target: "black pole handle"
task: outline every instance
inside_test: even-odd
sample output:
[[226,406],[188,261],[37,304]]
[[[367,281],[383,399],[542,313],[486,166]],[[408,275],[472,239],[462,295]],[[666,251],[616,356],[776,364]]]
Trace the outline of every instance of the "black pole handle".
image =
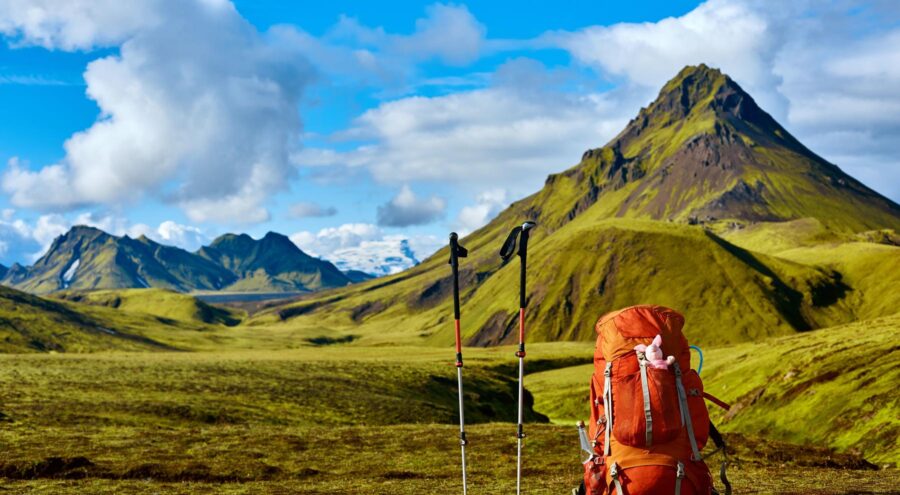
[[458,241],[458,233],[452,232],[449,237],[450,243],[450,263],[452,271],[453,285],[453,292],[454,314],[455,319],[460,319],[459,288],[459,275],[458,277],[459,263],[458,258],[462,258],[467,257],[468,253],[467,249],[460,245]]
[[520,226],[513,228],[501,248],[500,255],[504,262],[509,261],[515,253],[520,257],[520,308],[526,308],[526,276],[527,254],[527,248],[530,232],[537,224],[532,221],[526,221]]

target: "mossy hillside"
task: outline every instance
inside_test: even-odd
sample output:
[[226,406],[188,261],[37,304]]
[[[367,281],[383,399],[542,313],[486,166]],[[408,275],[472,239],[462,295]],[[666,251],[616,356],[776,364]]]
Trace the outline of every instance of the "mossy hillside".
[[813,246],[825,243],[835,243],[851,241],[852,237],[845,236],[829,231],[819,220],[812,217],[783,222],[761,222],[736,228],[720,224],[715,227],[717,234],[731,243],[748,250],[772,255],[776,255],[780,252],[799,247]]
[[79,302],[62,298],[44,298],[0,286],[0,352],[15,353],[49,352],[72,353],[85,353],[109,351],[218,350],[233,348],[262,349],[279,349],[312,345],[305,339],[322,333],[315,327],[300,335],[293,331],[272,332],[233,326],[243,314],[209,306],[189,296],[156,289],[136,289],[124,291],[104,291],[96,293],[63,293],[62,297],[79,300]]
[[227,326],[236,326],[246,314],[238,311],[210,305],[194,297],[177,292],[163,289],[121,289],[116,290],[82,291],[66,291],[54,294],[54,298],[91,305],[108,307],[129,313],[140,313],[159,317],[164,319],[201,324],[219,324]]
[[0,352],[91,352],[109,350],[160,350],[170,348],[166,344],[154,340],[146,336],[140,328],[148,323],[146,319],[135,325],[126,325],[122,318],[110,318],[84,310],[81,306],[45,299],[12,289],[0,286]]
[[800,263],[830,267],[843,275],[846,284],[853,288],[847,298],[855,317],[864,319],[893,314],[900,310],[900,247],[866,242],[848,242],[850,243],[830,244],[781,251],[777,256]]
[[[813,293],[835,283],[831,272],[744,251],[697,227],[650,221],[614,220],[592,223],[577,219],[548,237],[539,226],[530,245],[527,324],[529,341],[592,340],[593,325],[600,314],[619,307],[647,303],[668,304],[685,312],[693,323],[691,337],[699,342],[716,343],[744,341],[813,327],[826,326],[842,319],[843,314],[814,302]],[[400,342],[445,345],[452,342],[452,314],[448,268],[442,264],[433,268],[427,265],[414,269],[405,277],[369,282],[350,290],[326,293],[253,317],[251,325],[295,328],[314,324],[359,336],[358,343]],[[472,345],[512,343],[517,314],[518,260],[503,266],[493,248],[486,253],[469,245],[471,257],[464,260],[462,289],[464,338]]]
[[781,223],[763,223],[740,229],[724,231],[722,236],[732,242],[747,249],[767,253],[777,258],[814,267],[819,267],[837,273],[848,289],[840,302],[851,319],[868,319],[900,312],[900,291],[896,290],[900,281],[900,248],[893,241],[895,235],[892,230],[871,231],[852,235],[840,235],[826,230],[819,222],[812,219],[802,219],[797,221]]
[[[725,431],[757,435],[798,444],[824,445],[846,452],[857,452],[873,463],[900,464],[900,450],[896,442],[900,429],[900,403],[897,398],[896,387],[900,374],[895,365],[900,353],[895,341],[900,333],[900,314],[811,332],[725,347],[705,348],[705,362],[702,374],[706,391],[732,404],[732,411],[727,414],[710,404],[714,422]],[[528,375],[527,383],[535,398],[535,409],[557,422],[567,422],[588,417],[588,385],[593,368],[591,364]]]

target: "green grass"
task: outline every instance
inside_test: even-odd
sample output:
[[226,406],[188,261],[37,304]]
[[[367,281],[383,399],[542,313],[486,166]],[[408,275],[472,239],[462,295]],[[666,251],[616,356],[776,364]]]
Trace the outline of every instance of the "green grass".
[[[404,425],[370,428],[356,426],[286,427],[216,425],[191,429],[87,428],[78,430],[51,428],[14,435],[0,429],[0,441],[9,446],[0,470],[26,470],[61,452],[88,459],[92,465],[25,480],[7,479],[2,485],[15,493],[192,494],[220,493],[233,494],[285,494],[366,493],[392,495],[413,495],[435,492],[460,493],[458,432],[453,425]],[[776,463],[762,463],[750,453],[729,471],[735,494],[766,493],[842,494],[847,493],[896,493],[897,484],[891,472],[827,468],[795,460]],[[549,425],[528,425],[524,454],[525,492],[537,494],[565,494],[579,482],[581,473],[574,428]],[[493,423],[469,427],[471,441],[468,451],[470,492],[500,495],[512,492],[515,484],[515,425]],[[55,440],[48,446],[47,436]]]
[[[862,454],[871,462],[897,465],[900,461],[900,446],[896,441],[900,433],[900,405],[896,387],[900,380],[900,370],[896,367],[900,354],[896,341],[900,333],[900,314],[893,316],[790,336],[773,338],[762,342],[706,349],[703,376],[706,391],[732,404],[733,410],[727,416],[710,404],[714,420],[725,431],[757,435],[799,444],[824,445],[841,451]],[[588,382],[592,371],[592,364],[537,373],[529,378],[529,387],[535,396],[535,409],[557,422],[569,423],[587,417]]]
[[194,297],[165,289],[121,289],[119,290],[105,290],[85,292],[65,292],[53,294],[54,298],[96,306],[110,307],[128,313],[138,313],[181,322],[201,324],[219,324],[229,326],[236,326],[246,314],[242,312],[210,305]]
[[[451,348],[371,348],[345,346],[269,352],[243,351],[208,353],[100,353],[81,355],[0,355],[0,444],[4,451],[0,464],[4,487],[16,493],[342,493],[353,492],[401,494],[459,490],[455,376]],[[480,493],[508,494],[514,481],[515,445],[513,416],[515,359],[511,348],[465,349],[471,490]],[[843,493],[863,484],[872,493],[888,493],[895,488],[891,471],[835,470],[833,466],[856,467],[860,462],[819,450],[795,457],[796,447],[753,441],[754,448],[766,447],[767,457],[740,447],[735,456],[742,461],[731,470],[737,493],[797,493]],[[525,489],[530,493],[566,493],[580,478],[575,428],[541,423],[533,414],[526,426]],[[564,368],[590,359],[590,347],[580,344],[535,344],[529,352],[527,385],[534,386],[541,370]],[[746,445],[749,440],[728,437],[735,446]]]

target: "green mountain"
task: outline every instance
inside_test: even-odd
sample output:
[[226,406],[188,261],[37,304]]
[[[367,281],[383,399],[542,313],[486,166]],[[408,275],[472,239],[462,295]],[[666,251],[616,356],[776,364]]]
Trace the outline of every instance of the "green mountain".
[[228,270],[237,276],[238,280],[226,289],[233,291],[312,291],[327,288],[341,287],[350,284],[351,280],[330,262],[309,256],[301,250],[288,237],[270,231],[261,240],[256,240],[245,234],[226,234],[214,240],[211,245],[201,248],[197,255]]
[[136,239],[113,236],[93,227],[77,226],[55,240],[45,254],[30,267],[14,264],[0,281],[4,285],[35,294],[46,294],[63,290],[87,290],[133,288],[161,288],[180,292],[199,291],[303,291],[342,286],[351,282],[329,262],[310,257],[301,251],[286,237],[271,233],[257,242],[246,235],[228,235],[220,237],[210,246],[193,253],[175,247],[163,245],[142,236]]
[[42,294],[62,290],[86,290],[112,288],[157,287],[180,291],[199,289],[215,290],[230,284],[236,279],[235,275],[222,267],[181,249],[157,243],[143,236],[137,239],[113,236],[95,228],[77,225],[68,232],[54,240],[47,252],[29,268],[16,267],[8,272],[2,283],[28,292]]
[[[748,341],[853,321],[861,311],[871,318],[897,309],[876,302],[885,299],[900,280],[898,273],[861,273],[867,263],[840,264],[824,258],[780,257],[727,241],[731,234],[752,228],[771,228],[793,220],[809,219],[821,225],[831,242],[858,241],[857,233],[879,229],[900,230],[900,208],[808,150],[766,113],[729,77],[704,65],[686,68],[664,87],[658,97],[605,146],[585,152],[579,164],[548,178],[542,190],[511,205],[490,223],[462,240],[471,253],[462,263],[461,279],[465,337],[470,345],[510,344],[516,337],[518,262],[502,265],[497,252],[510,228],[529,218],[539,223],[529,246],[528,325],[531,340],[591,340],[596,316],[615,308],[642,303],[659,303],[677,308],[686,314],[691,340],[707,344]],[[445,248],[415,268],[402,273],[304,300],[255,316],[255,323],[302,328],[327,328],[359,336],[360,343],[405,342],[441,345],[451,342],[450,307],[451,281]],[[900,248],[891,245],[893,256],[900,256]]]

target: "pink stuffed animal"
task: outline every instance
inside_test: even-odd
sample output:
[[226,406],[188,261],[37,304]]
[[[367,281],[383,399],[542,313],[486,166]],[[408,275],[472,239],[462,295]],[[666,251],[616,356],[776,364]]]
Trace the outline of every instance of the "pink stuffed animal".
[[657,335],[650,345],[639,344],[634,348],[637,353],[643,353],[650,367],[660,369],[668,369],[669,366],[675,362],[674,356],[669,356],[665,359],[661,348],[662,340],[661,335]]

